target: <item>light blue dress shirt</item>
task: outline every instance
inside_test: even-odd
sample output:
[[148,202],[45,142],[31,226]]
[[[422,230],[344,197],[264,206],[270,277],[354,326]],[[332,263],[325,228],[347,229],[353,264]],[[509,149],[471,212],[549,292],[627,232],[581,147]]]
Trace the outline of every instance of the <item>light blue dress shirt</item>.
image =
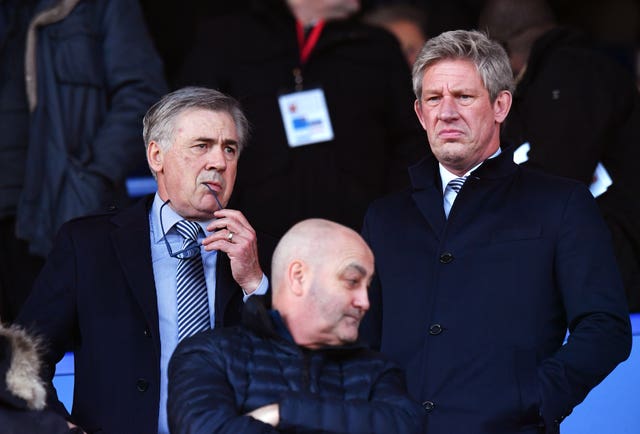
[[[170,256],[164,241],[165,235],[173,252],[177,251],[182,247],[183,237],[177,233],[174,224],[183,219],[168,205],[162,209],[162,221],[166,235],[162,233],[160,222],[160,209],[163,203],[157,192],[149,216],[150,228],[151,256],[156,289],[161,349],[160,362],[160,392],[158,430],[159,434],[169,434],[166,408],[168,388],[168,380],[167,371],[170,358],[178,343],[176,274],[178,259]],[[215,296],[217,251],[208,252],[201,246],[201,250],[208,295],[210,322],[212,328],[215,323]],[[262,281],[256,290],[251,295],[264,295],[268,289],[268,280],[263,273]],[[199,235],[199,241],[210,234],[206,229],[211,221],[199,222],[204,232]],[[244,301],[250,296],[245,294]]]

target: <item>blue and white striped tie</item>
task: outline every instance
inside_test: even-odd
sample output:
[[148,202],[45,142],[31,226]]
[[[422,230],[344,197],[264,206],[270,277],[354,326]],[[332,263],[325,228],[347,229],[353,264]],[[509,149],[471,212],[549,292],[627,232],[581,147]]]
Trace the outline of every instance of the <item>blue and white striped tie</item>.
[[446,185],[450,188],[457,194],[460,190],[468,177],[464,176],[462,177],[455,178]]
[[464,176],[452,179],[447,185],[444,192],[444,198],[443,202],[445,215],[448,219],[449,214],[457,195],[468,177]]
[[176,223],[176,230],[184,239],[182,250],[197,246],[196,254],[188,258],[179,259],[176,276],[177,282],[178,337],[179,341],[200,331],[208,329],[210,325],[208,299],[203,265],[197,240],[200,229],[199,223],[182,220]]

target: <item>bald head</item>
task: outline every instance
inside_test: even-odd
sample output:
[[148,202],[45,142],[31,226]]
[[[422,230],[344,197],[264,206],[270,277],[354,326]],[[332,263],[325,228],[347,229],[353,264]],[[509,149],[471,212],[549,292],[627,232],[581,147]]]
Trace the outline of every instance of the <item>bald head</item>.
[[369,307],[367,290],[374,270],[373,253],[358,233],[342,225],[322,219],[309,219],[296,224],[283,236],[275,250],[272,261],[272,296],[274,309],[279,311],[296,342],[300,345],[312,348],[328,345],[339,345],[356,340],[360,321]]
[[303,261],[311,266],[315,266],[325,261],[328,256],[336,253],[336,249],[345,244],[350,245],[355,248],[361,248],[370,251],[368,246],[358,233],[349,228],[331,221],[322,219],[308,219],[295,224],[281,239],[274,252],[272,260],[272,279],[274,296],[285,276],[287,264],[295,259]]

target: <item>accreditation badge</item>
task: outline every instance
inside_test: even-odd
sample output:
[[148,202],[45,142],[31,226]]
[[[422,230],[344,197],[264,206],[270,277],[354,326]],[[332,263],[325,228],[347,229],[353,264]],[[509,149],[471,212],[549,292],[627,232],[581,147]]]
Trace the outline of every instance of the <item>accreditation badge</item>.
[[334,135],[323,89],[315,88],[281,95],[278,99],[282,118],[289,146],[295,147],[333,140]]

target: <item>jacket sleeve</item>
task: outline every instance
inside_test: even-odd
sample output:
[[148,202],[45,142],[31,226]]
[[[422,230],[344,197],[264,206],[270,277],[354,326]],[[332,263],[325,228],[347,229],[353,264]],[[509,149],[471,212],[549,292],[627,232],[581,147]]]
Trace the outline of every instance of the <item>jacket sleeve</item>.
[[148,108],[166,92],[166,85],[161,61],[150,38],[139,4],[125,0],[111,0],[106,2],[100,19],[102,42],[102,55],[108,106],[99,128],[93,140],[92,149],[94,157],[88,168],[113,181],[122,181],[134,163],[144,162],[144,143],[141,137],[143,117]]
[[68,418],[69,416],[63,404],[58,400],[56,391],[52,384],[52,380],[55,373],[56,365],[70,348],[72,341],[77,334],[76,299],[75,292],[76,261],[72,238],[66,225],[60,229],[54,248],[35,282],[29,297],[20,312],[17,322],[28,330],[32,334],[43,340],[43,371],[42,376],[48,389],[47,406]]
[[345,400],[325,397],[305,392],[291,392],[280,403],[280,422],[278,427],[284,431],[303,432],[343,433],[361,432],[386,434],[391,433],[403,433],[408,434],[421,432],[423,424],[423,412],[419,404],[410,399],[406,390],[404,375],[399,368],[388,366],[380,375],[372,386],[369,400]]
[[172,434],[255,434],[259,433],[274,434],[280,432],[271,426],[239,412],[234,399],[236,395],[227,378],[225,351],[230,351],[212,343],[210,331],[184,340],[179,344],[171,358],[168,371],[169,380],[167,408],[169,427]]
[[609,234],[592,197],[584,186],[577,185],[571,193],[564,210],[555,252],[556,281],[560,291],[570,334],[566,343],[552,356],[542,361],[539,370],[541,398],[541,413],[548,431],[552,432],[562,420],[586,397],[587,393],[607,376],[617,365],[629,356],[631,345],[631,329],[623,290],[612,250]]

